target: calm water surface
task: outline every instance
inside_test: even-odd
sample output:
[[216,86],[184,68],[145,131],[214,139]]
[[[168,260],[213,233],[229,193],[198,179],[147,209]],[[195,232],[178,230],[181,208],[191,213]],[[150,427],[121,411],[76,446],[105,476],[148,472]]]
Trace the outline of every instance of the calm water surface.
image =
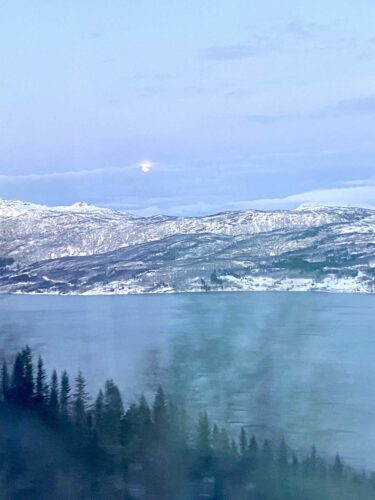
[[149,395],[160,382],[174,398],[183,400],[190,410],[207,409],[211,417],[236,431],[241,424],[261,437],[285,434],[289,442],[298,449],[305,449],[314,442],[322,453],[332,454],[337,451],[355,465],[375,468],[375,297],[370,295],[262,292],[258,293],[236,293],[101,297],[5,296],[0,297],[0,350],[11,355],[27,343],[45,358],[48,368],[67,369],[73,375],[80,367],[87,378],[90,390],[95,393],[107,377],[113,377],[123,391],[125,401],[130,401],[142,391]]

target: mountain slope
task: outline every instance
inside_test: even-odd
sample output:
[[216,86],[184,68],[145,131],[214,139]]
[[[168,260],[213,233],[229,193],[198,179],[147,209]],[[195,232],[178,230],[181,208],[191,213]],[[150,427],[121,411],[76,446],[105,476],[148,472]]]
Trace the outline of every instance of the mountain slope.
[[1,201],[0,206],[0,293],[126,293],[222,290],[263,290],[268,289],[354,291],[375,292],[375,211],[357,208],[317,207],[302,207],[296,210],[265,212],[253,210],[223,213],[208,217],[193,217],[189,218],[160,216],[143,218],[79,203],[69,207],[45,207],[36,205]]

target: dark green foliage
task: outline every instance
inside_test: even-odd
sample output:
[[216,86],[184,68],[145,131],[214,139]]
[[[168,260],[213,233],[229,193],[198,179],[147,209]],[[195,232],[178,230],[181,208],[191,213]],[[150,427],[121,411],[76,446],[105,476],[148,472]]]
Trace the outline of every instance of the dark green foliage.
[[161,439],[168,425],[167,410],[167,405],[165,395],[162,388],[159,385],[157,391],[153,405],[152,412],[152,416],[155,428],[156,437]]
[[48,385],[46,381],[47,378],[42,358],[39,355],[37,366],[36,385],[35,400],[35,404],[37,408],[41,411],[45,408],[46,402],[48,399]]
[[334,476],[338,479],[340,479],[343,473],[343,465],[340,458],[339,454],[336,454],[333,468],[333,472]]
[[245,455],[247,452],[248,446],[246,433],[244,428],[242,427],[241,429],[239,441],[240,450],[241,456],[245,456]]
[[21,353],[23,368],[23,397],[25,402],[30,403],[33,397],[34,393],[33,365],[32,356],[31,350],[29,346],[26,346]]
[[100,390],[98,394],[97,398],[95,402],[95,423],[97,430],[101,432],[103,425],[104,402],[104,395],[102,390]]
[[121,430],[121,421],[123,416],[124,410],[121,395],[119,390],[112,380],[108,380],[105,385],[104,396],[102,390],[99,394],[96,403],[96,411],[98,430],[101,438],[108,444],[118,444],[120,440]]
[[38,360],[35,375],[30,348],[25,347],[15,358],[11,378],[4,362],[1,371],[0,411],[0,498],[37,500],[98,499],[197,500],[204,497],[213,500],[365,500],[375,499],[375,475],[355,471],[345,465],[337,454],[332,464],[322,461],[314,447],[306,458],[300,459],[290,452],[285,440],[274,442],[266,439],[259,448],[255,436],[248,437],[244,428],[240,430],[238,441],[229,436],[227,430],[211,423],[206,412],[200,415],[196,426],[188,425],[184,409],[170,401],[160,386],[157,391],[151,409],[144,395],[125,410],[119,389],[111,379],[106,382],[94,404],[90,406],[84,376],[78,373],[72,398],[68,375],[64,372],[59,383],[58,374],[54,370],[48,386],[42,358]]
[[61,376],[60,395],[60,412],[61,420],[66,423],[68,422],[70,413],[70,395],[71,389],[68,375],[66,371],[64,371]]
[[[11,379],[11,384],[9,384],[9,379],[6,364],[3,364],[2,378],[3,388],[3,393],[4,397],[16,405],[30,405],[34,395],[34,387],[33,370],[32,357],[30,348],[27,346],[19,353],[18,353],[15,359]],[[6,386],[9,386],[7,390]]]
[[49,420],[52,425],[56,425],[58,421],[59,413],[59,399],[58,378],[57,373],[54,369],[51,379],[49,396],[48,403],[48,408],[47,406]]
[[75,380],[75,391],[73,396],[72,407],[72,415],[74,424],[78,427],[82,429],[87,425],[87,419],[86,412],[88,401],[88,394],[86,391],[86,382],[81,371],[79,371]]
[[9,395],[10,381],[9,374],[6,362],[4,361],[2,366],[1,373],[1,400],[7,400]]

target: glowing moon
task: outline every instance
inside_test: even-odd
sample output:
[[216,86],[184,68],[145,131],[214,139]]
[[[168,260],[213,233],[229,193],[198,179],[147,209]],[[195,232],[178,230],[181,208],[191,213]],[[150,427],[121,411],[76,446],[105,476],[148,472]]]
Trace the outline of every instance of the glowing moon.
[[140,163],[140,167],[142,172],[147,173],[151,170],[152,164],[150,161],[144,161]]

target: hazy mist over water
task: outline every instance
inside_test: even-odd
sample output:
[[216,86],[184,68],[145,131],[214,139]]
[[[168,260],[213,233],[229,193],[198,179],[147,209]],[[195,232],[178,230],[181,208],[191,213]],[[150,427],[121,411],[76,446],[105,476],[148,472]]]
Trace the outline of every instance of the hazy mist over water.
[[130,296],[61,297],[57,296],[3,296],[0,301],[1,351],[11,354],[28,343],[36,353],[42,353],[49,370],[54,367],[60,372],[67,367],[71,375],[81,368],[89,381],[89,389],[94,395],[106,378],[113,377],[123,391],[125,401],[129,402],[143,391],[149,395],[160,382],[175,400],[180,400],[193,410],[207,409],[213,419],[235,430],[242,424],[259,436],[284,435],[295,448],[303,449],[315,443],[322,453],[338,452],[353,465],[375,468],[375,440],[373,434],[373,416],[375,412],[375,345],[374,330],[375,318],[374,297],[369,295],[261,292]]

